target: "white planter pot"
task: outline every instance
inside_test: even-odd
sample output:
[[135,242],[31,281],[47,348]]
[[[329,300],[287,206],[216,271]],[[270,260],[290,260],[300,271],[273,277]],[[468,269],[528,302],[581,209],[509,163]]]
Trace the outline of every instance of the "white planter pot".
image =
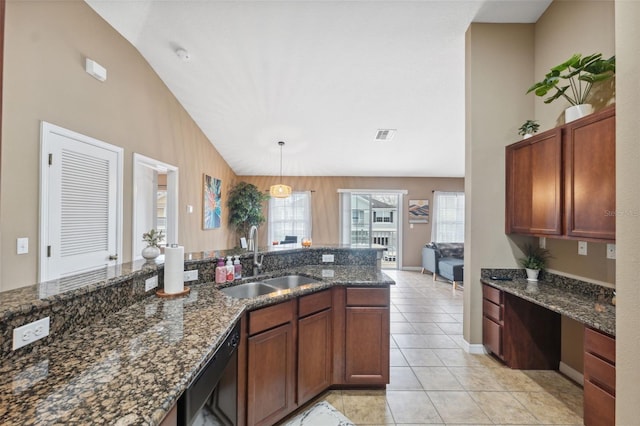
[[536,282],[538,281],[537,279],[540,271],[539,270],[531,269],[526,268],[527,278],[528,281],[532,281]]
[[565,124],[575,120],[583,117],[592,113],[593,111],[593,106],[590,104],[582,104],[578,105],[575,105],[565,109]]
[[153,246],[148,246],[143,249],[141,253],[143,257],[147,260],[152,260],[156,258],[160,255],[161,251],[159,247]]
[[527,139],[533,136],[533,135],[528,133],[524,135],[523,138],[523,139]]

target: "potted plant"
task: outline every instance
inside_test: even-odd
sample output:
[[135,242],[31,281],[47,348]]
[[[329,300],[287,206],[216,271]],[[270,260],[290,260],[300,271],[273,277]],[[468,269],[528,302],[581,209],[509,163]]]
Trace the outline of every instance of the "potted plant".
[[520,265],[526,269],[527,276],[527,280],[536,282],[540,271],[545,269],[547,260],[552,257],[551,256],[548,250],[543,248],[538,247],[531,244],[526,244],[523,251],[524,255],[523,257],[519,259]]
[[227,205],[229,209],[229,224],[233,226],[238,234],[243,237],[246,237],[251,226],[258,226],[266,221],[266,219],[262,212],[262,203],[270,197],[261,191],[254,185],[241,181],[229,191]]
[[538,97],[546,96],[549,91],[556,89],[554,94],[543,101],[549,103],[561,97],[565,98],[573,106],[565,110],[565,122],[569,122],[592,112],[592,106],[586,103],[593,84],[607,80],[615,75],[615,55],[608,59],[602,59],[602,54],[598,53],[583,57],[579,54],[575,54],[566,61],[552,68],[550,72],[546,74],[543,80],[533,85],[528,89],[527,93],[534,92]]
[[519,128],[518,133],[518,134],[523,136],[523,139],[526,139],[530,137],[538,131],[540,125],[538,124],[536,120],[526,120],[524,124]]
[[149,261],[157,258],[160,254],[160,250],[159,245],[164,239],[164,232],[161,230],[152,229],[142,235],[143,240],[147,243],[147,247],[142,250],[142,255],[145,259]]

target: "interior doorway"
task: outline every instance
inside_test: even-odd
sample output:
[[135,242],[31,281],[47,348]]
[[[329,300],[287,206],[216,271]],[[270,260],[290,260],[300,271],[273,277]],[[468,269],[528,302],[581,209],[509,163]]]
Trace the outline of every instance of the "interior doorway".
[[166,236],[161,245],[167,245],[178,242],[178,168],[172,165],[158,161],[134,152],[133,189],[132,254],[132,260],[142,259],[141,251],[146,245],[142,239],[142,234],[152,229],[163,230]]

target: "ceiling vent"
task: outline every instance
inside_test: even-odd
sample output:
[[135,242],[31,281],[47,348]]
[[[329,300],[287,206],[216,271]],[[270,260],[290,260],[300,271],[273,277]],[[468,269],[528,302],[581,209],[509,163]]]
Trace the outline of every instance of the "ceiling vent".
[[378,129],[376,134],[375,141],[391,141],[395,135],[396,131],[395,129]]

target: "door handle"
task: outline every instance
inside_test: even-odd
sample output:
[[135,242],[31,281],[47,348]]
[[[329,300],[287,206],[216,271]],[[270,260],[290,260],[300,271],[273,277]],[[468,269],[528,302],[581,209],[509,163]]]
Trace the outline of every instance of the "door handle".
[[109,255],[109,260],[116,260],[118,259],[118,255],[116,254],[114,255]]

